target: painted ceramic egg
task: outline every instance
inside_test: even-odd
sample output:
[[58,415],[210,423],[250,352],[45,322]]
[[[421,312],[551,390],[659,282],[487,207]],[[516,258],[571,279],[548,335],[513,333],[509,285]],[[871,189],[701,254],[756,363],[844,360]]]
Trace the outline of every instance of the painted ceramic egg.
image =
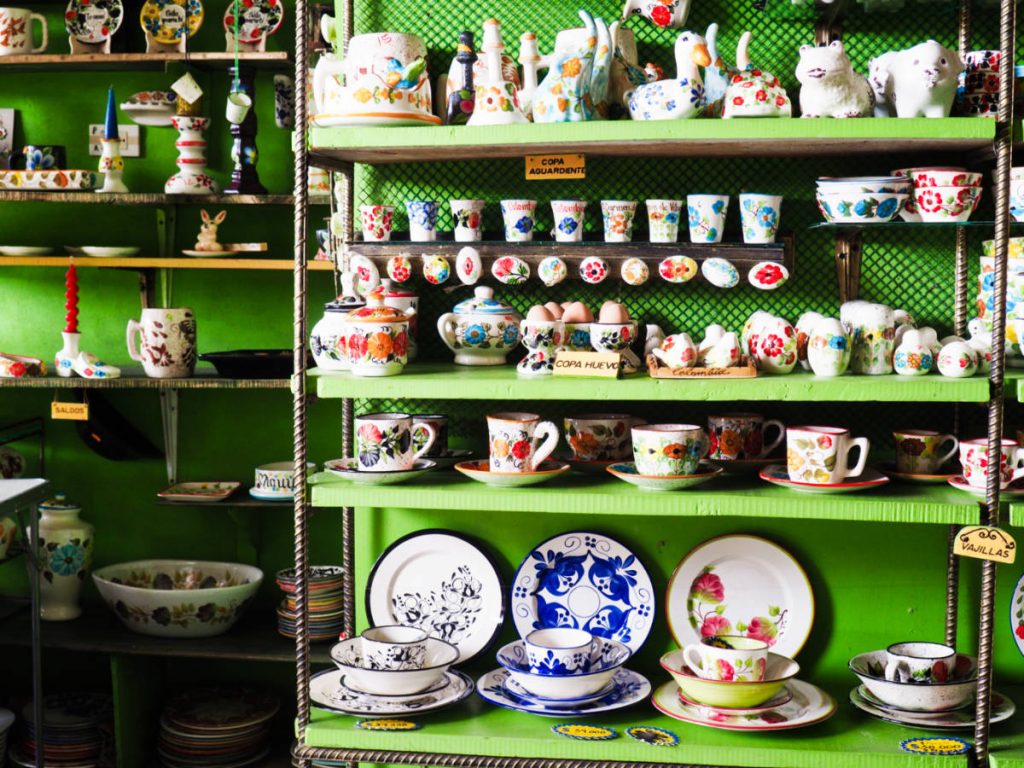
[[406,256],[401,255],[390,257],[386,265],[386,270],[390,279],[396,283],[406,283],[412,276],[412,266],[411,259]]
[[360,254],[352,254],[349,263],[349,268],[355,277],[355,289],[361,295],[366,295],[380,284],[380,277],[378,268],[372,260]]
[[636,257],[632,257],[625,260],[622,264],[620,270],[620,274],[622,279],[627,285],[636,286],[642,285],[648,281],[650,274],[648,266],[642,259]]
[[538,276],[546,286],[551,287],[560,283],[566,279],[569,274],[565,262],[559,257],[553,255],[542,260],[538,266]]
[[458,279],[465,285],[473,285],[480,279],[483,270],[481,257],[476,249],[470,246],[466,246],[460,249],[456,259],[456,271]]
[[495,260],[491,268],[492,275],[500,282],[507,285],[517,286],[526,282],[530,276],[530,266],[520,258],[512,256],[504,256]]
[[600,257],[593,256],[583,259],[579,266],[579,273],[582,280],[587,283],[592,284],[598,284],[604,281],[608,275],[609,269],[607,261]]
[[736,286],[739,281],[739,273],[733,264],[726,259],[720,258],[710,258],[705,260],[701,267],[701,273],[707,281],[716,287],[723,288],[731,288]]
[[749,271],[747,277],[748,281],[753,287],[763,290],[774,290],[785,284],[789,278],[789,273],[787,268],[781,264],[766,261],[755,264]]
[[685,283],[692,279],[697,273],[697,262],[689,256],[677,255],[666,258],[660,262],[658,269],[660,276],[665,280],[671,283]]
[[446,257],[440,255],[423,257],[423,273],[424,277],[428,283],[436,285],[442,284],[449,279],[451,270],[450,265]]

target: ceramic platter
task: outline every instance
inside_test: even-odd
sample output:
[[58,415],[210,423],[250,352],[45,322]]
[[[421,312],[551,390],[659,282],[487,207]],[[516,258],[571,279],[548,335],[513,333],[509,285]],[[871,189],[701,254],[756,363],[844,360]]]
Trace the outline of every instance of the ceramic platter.
[[901,482],[919,484],[939,484],[946,483],[949,478],[958,473],[951,467],[946,471],[935,474],[926,474],[903,472],[899,470],[893,462],[886,462],[879,465],[880,471],[894,480]]
[[226,481],[222,482],[184,482],[175,484],[157,493],[160,498],[171,501],[177,501],[195,503],[218,502],[228,498],[242,485],[236,481]]
[[312,123],[319,127],[393,125],[397,126],[406,125],[419,125],[426,124],[437,125],[441,124],[441,118],[430,114],[409,112],[411,113],[383,113],[375,115],[352,115],[323,113],[312,116]]
[[847,477],[842,483],[816,484],[793,481],[789,477],[787,468],[785,464],[773,464],[763,469],[759,475],[762,479],[779,486],[786,487],[798,492],[831,494],[855,492],[884,485],[889,482],[889,478],[874,468],[868,467],[859,475]]
[[446,685],[428,692],[406,696],[380,696],[362,693],[346,688],[342,684],[343,673],[339,670],[328,670],[312,676],[310,683],[310,698],[315,706],[344,714],[373,717],[414,715],[436,711],[453,705],[463,700],[473,692],[474,685],[471,679],[459,671],[451,670],[445,673]]
[[1022,575],[1016,584],[1010,604],[1010,625],[1013,638],[1019,652],[1024,656],[1024,575]]
[[508,685],[510,672],[500,667],[484,675],[477,682],[477,693],[488,702],[512,710],[551,717],[581,717],[621,709],[645,701],[651,692],[651,684],[642,674],[626,669],[618,669],[613,678],[613,687],[604,695],[589,701],[569,705],[536,698],[524,692],[518,692]]
[[184,38],[193,36],[203,24],[204,12],[201,0],[145,0],[140,11],[140,21],[143,29],[159,43],[167,45],[174,45]]
[[105,42],[118,30],[123,20],[123,5],[121,0],[70,0],[65,10],[65,24],[68,34],[81,42],[93,44]]
[[284,14],[284,0],[235,0],[228,3],[223,19],[224,31],[234,34],[235,12],[236,5],[239,11],[238,18],[239,31],[238,42],[253,44],[277,32],[283,22]]
[[656,690],[652,700],[653,705],[662,713],[677,720],[719,729],[743,731],[774,731],[794,729],[812,725],[828,720],[836,711],[836,702],[828,693],[809,683],[795,679],[786,684],[792,696],[789,701],[773,709],[747,714],[728,714],[723,710],[700,705],[685,704],[678,696],[678,685],[674,682],[665,683]]
[[[949,485],[956,489],[970,494],[980,498],[985,498],[986,494],[986,488],[973,486],[960,474],[945,478]],[[1019,479],[1012,482],[1005,488],[1000,491],[1000,496],[1007,498],[1018,498],[1024,495],[1024,479]]]
[[569,627],[585,629],[596,636],[617,640],[627,646],[634,653],[641,648],[652,628],[655,612],[654,590],[648,571],[632,551],[619,542],[602,534],[588,531],[574,531],[551,538],[535,546],[520,565],[513,579],[511,608],[516,629],[522,638],[538,628]]
[[[862,685],[850,691],[850,701],[857,708],[877,718],[914,728],[947,730],[973,728],[975,724],[974,707],[943,712],[931,713],[911,712],[873,703],[864,694]],[[991,698],[991,724],[1002,722],[1012,716],[1015,711],[1015,705],[1009,698],[993,690]]]
[[681,648],[711,634],[743,634],[766,640],[775,653],[792,658],[802,649],[810,633],[814,618],[814,597],[807,574],[790,553],[772,542],[755,536],[731,535],[712,539],[703,543],[686,555],[676,568],[669,581],[666,599],[668,625],[673,638]]
[[0,245],[0,255],[15,257],[26,257],[43,256],[51,254],[54,249],[48,246],[4,246]]
[[380,472],[360,471],[357,458],[331,460],[324,463],[325,470],[336,476],[357,484],[382,485],[394,484],[407,481],[420,476],[437,467],[436,462],[426,459],[417,459],[409,469]]
[[458,664],[464,664],[483,652],[497,637],[505,617],[505,590],[496,566],[489,556],[474,543],[458,534],[441,529],[412,533],[396,541],[377,559],[369,576],[366,592],[366,610],[372,625],[400,624],[418,626],[432,636],[455,645],[460,653]]

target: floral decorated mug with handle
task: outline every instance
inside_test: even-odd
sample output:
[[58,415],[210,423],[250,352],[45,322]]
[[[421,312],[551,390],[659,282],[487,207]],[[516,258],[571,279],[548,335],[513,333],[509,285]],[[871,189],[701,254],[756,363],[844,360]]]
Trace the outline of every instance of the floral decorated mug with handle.
[[[708,415],[708,432],[710,440],[709,459],[716,460],[756,459],[767,455],[781,443],[785,436],[785,425],[779,420],[765,420],[761,415],[750,413],[736,413],[738,414]],[[764,445],[764,434],[767,428],[774,428],[778,430],[775,439]]]
[[[977,488],[985,488],[987,484],[988,468],[988,438],[979,438],[960,442],[959,450],[963,476],[968,484]],[[1013,440],[1003,439],[1001,443],[1000,471],[1000,488],[1004,489],[1012,482],[1024,476],[1024,449]]]
[[[414,422],[411,414],[392,412],[380,412],[357,416],[355,433],[357,470],[368,472],[391,472],[411,469],[419,458],[428,452],[436,439],[436,431],[429,422]],[[414,430],[426,434],[425,438],[414,437]]]
[[922,684],[938,684],[945,683],[954,669],[956,662],[956,652],[954,648],[945,644],[931,642],[912,641],[893,644],[886,649],[886,665],[883,673],[887,680],[899,682],[910,682]]
[[489,435],[490,472],[509,473],[526,473],[535,471],[550,455],[557,445],[559,438],[558,428],[550,421],[541,421],[540,415],[524,412],[502,412],[487,415]]
[[683,649],[683,657],[691,671],[702,678],[727,682],[759,682],[764,679],[769,645],[764,641],[749,637],[736,635],[720,635],[701,638],[700,643],[690,644]]
[[641,475],[666,477],[673,476],[692,475],[697,473],[701,459],[707,456],[710,445],[709,438],[700,426],[689,424],[656,424],[633,426],[631,431],[634,459],[637,470]]
[[[865,468],[870,446],[869,440],[863,437],[851,438],[849,430],[836,427],[810,426],[800,426],[787,428],[787,467],[791,481],[819,485],[830,485],[842,483],[845,478],[859,476]],[[851,468],[849,464],[849,455],[855,447],[860,449],[857,463]]]
[[[899,472],[921,474],[934,474],[957,453],[959,442],[955,436],[928,430],[902,430],[893,432],[895,447],[895,463]],[[941,452],[942,446],[947,443],[951,446],[945,453]]]
[[564,424],[566,438],[575,459],[583,462],[600,461],[620,461],[628,459],[631,451],[631,427],[645,423],[642,419],[625,414],[605,413],[594,413],[565,417]]
[[[193,374],[197,357],[196,344],[196,320],[192,308],[182,307],[178,308],[146,308],[142,310],[140,321],[130,320],[126,330],[128,351],[131,359],[141,362],[147,376],[151,378],[186,378]],[[141,337],[141,346],[136,342]]]

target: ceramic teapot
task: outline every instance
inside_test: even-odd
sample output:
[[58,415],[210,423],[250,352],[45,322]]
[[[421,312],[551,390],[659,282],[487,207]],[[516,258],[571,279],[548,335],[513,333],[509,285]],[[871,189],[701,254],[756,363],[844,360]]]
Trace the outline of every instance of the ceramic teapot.
[[350,366],[348,357],[347,344],[348,329],[347,318],[351,311],[365,305],[365,301],[354,291],[354,277],[350,271],[341,273],[342,293],[334,300],[325,304],[323,316],[314,326],[310,334],[310,347],[316,364],[321,370],[336,371],[349,370]]
[[346,343],[350,368],[353,375],[372,377],[396,375],[402,371],[408,360],[409,332],[410,320],[415,311],[409,309],[404,311],[385,305],[383,288],[379,287],[368,294],[366,306],[350,311],[346,318],[348,333]]
[[537,70],[547,68],[547,74],[531,97],[531,109],[534,122],[577,122],[595,119],[601,115],[597,106],[606,102],[612,57],[612,35],[617,29],[617,23],[610,29],[601,18],[596,19],[584,9],[578,12],[585,26],[560,32],[556,39],[555,51],[551,56],[525,61],[524,66],[524,82],[535,81]]
[[457,304],[451,312],[444,314],[438,319],[437,328],[442,341],[455,353],[454,363],[464,365],[500,365],[506,363],[506,357],[518,344],[522,317],[509,305],[494,298],[494,289],[487,286],[476,286],[474,296]]
[[622,15],[624,19],[634,16],[641,16],[647,19],[656,26],[662,28],[682,28],[686,21],[690,7],[690,0],[626,0]]

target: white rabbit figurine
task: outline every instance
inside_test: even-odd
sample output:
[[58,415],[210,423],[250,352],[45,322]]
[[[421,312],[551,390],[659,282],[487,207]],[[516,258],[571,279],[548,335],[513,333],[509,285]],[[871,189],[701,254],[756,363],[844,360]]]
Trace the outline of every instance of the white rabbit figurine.
[[223,246],[218,242],[217,233],[218,227],[226,219],[226,211],[221,211],[212,219],[204,208],[201,212],[202,224],[194,250],[208,252],[220,252],[224,250]]

